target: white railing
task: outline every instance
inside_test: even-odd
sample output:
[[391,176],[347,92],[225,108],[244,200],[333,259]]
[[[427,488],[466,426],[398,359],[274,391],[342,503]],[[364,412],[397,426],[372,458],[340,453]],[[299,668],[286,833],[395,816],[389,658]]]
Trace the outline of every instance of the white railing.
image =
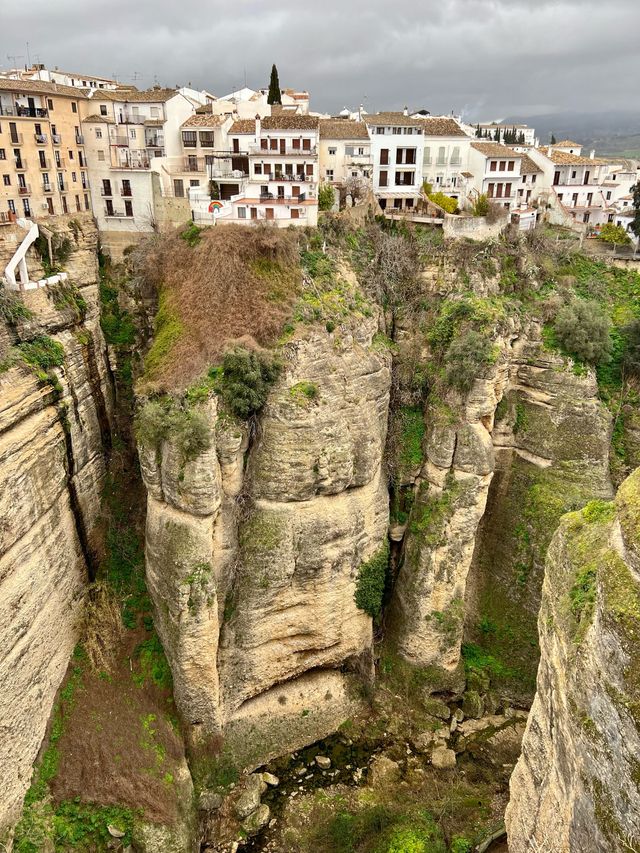
[[20,227],[27,230],[27,234],[23,239],[5,269],[4,278],[9,289],[16,290],[25,290],[36,289],[50,284],[54,284],[67,279],[67,273],[62,272],[50,277],[33,282],[29,278],[26,260],[27,251],[39,236],[39,230],[36,223],[26,219],[21,218],[16,220],[16,224]]

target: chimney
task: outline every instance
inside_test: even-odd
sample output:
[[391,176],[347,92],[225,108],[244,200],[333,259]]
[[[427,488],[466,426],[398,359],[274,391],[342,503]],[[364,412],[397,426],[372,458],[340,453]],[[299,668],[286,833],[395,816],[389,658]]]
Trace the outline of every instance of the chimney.
[[595,157],[595,149],[592,149],[590,152],[590,159],[594,159]]
[[403,112],[404,117],[409,115],[408,107],[405,105]]
[[255,141],[256,145],[260,145],[261,123],[260,115],[256,113],[255,120]]

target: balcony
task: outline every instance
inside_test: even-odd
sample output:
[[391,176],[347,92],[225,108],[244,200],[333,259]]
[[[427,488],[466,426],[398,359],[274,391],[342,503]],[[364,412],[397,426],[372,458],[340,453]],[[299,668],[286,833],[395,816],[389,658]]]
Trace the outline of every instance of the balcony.
[[297,196],[293,195],[285,196],[279,196],[272,193],[261,193],[258,200],[262,203],[289,204],[293,204],[300,203],[315,197],[312,193],[302,193]]
[[22,196],[29,195],[30,193],[30,187],[27,183],[23,185],[19,185],[18,188],[19,195]]
[[110,145],[116,146],[127,147],[129,146],[129,138],[127,135],[113,134],[109,138]]
[[55,168],[60,169],[65,168],[66,162],[65,158],[58,156],[56,156],[55,161]]
[[44,108],[40,108],[17,105],[16,103],[15,110],[15,115],[20,117],[35,118],[44,118],[48,117],[48,110]]
[[249,153],[256,155],[261,155],[264,157],[281,157],[285,156],[289,157],[293,156],[298,157],[314,157],[317,153],[317,149],[315,145],[308,149],[293,148],[289,146],[285,146],[285,148],[271,149],[265,149],[258,145],[249,145]]
[[462,164],[462,159],[460,158],[454,158],[452,157],[450,161],[450,165],[453,166],[461,166]]
[[209,149],[215,146],[213,133],[211,136],[206,136],[201,133],[200,136],[200,147]]
[[54,145],[58,145],[62,144],[62,138],[60,134],[58,134],[54,133],[53,135],[52,133],[52,141]]
[[25,161],[24,161],[20,158],[15,158],[15,169],[18,171],[25,171],[27,167]]
[[123,211],[118,211],[114,210],[110,211],[106,208],[104,214],[108,218],[133,218],[133,214],[128,214]]
[[196,148],[197,146],[197,140],[195,139],[185,139],[183,136],[182,143],[183,147],[188,148]]
[[164,148],[164,134],[157,134],[155,135],[146,135],[145,140],[145,146],[148,148]]
[[102,197],[106,197],[109,198],[113,196],[113,192],[111,187],[105,188],[104,185],[101,189],[100,193]]
[[42,188],[44,193],[48,194],[54,192],[54,187],[49,183],[43,183],[43,184]]
[[0,214],[0,225],[5,225],[12,224],[15,218],[15,214],[13,214],[14,219],[11,218],[11,213],[3,211]]
[[119,113],[119,124],[126,124],[141,125],[150,118],[150,116],[131,113]]
[[150,161],[144,157],[140,160],[132,160],[127,158],[125,161],[122,161],[112,165],[112,169],[116,170],[135,169],[150,169]]
[[51,168],[51,162],[45,157],[41,157],[39,160],[39,169],[42,170],[46,170]]
[[46,134],[37,134],[37,132],[34,136],[36,144],[43,145],[41,144],[46,144],[48,140],[48,138]]
[[19,133],[10,133],[10,141],[12,145],[19,145],[23,144],[23,134]]
[[66,187],[63,181],[58,181],[58,189],[62,192],[66,191]]
[[122,197],[132,198],[132,191],[131,187],[122,187],[120,193]]
[[84,136],[81,134],[75,134],[75,141],[77,145],[84,145]]

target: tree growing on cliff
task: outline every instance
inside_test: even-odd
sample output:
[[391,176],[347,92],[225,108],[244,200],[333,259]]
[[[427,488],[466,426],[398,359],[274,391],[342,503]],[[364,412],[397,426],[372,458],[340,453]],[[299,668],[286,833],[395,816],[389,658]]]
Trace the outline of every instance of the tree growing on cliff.
[[635,213],[634,218],[630,225],[632,231],[636,237],[640,238],[640,180],[636,184],[631,187],[631,192],[633,199],[633,206]]
[[281,93],[277,68],[273,63],[272,67],[267,101],[269,105],[281,105]]
[[580,299],[573,299],[570,303],[562,307],[558,313],[554,326],[555,337],[562,348],[570,355],[593,366],[610,360],[612,347],[610,332],[610,322],[602,307],[597,302]]
[[330,184],[322,184],[318,191],[318,206],[320,211],[328,211],[332,209],[335,201],[335,192],[333,186]]

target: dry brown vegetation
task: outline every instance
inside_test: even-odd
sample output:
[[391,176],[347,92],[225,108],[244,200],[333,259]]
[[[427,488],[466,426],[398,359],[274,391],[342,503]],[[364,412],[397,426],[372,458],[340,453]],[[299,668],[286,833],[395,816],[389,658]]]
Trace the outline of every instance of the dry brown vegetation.
[[241,338],[246,345],[268,346],[278,338],[291,310],[302,280],[297,234],[268,227],[251,228],[230,226],[202,230],[199,235],[190,228],[187,233],[196,237],[188,242],[178,234],[155,236],[141,244],[130,257],[135,271],[144,283],[158,292],[159,304],[153,343],[145,360],[144,382],[150,390],[177,390],[187,386],[202,375],[208,367],[219,362],[224,351]]

